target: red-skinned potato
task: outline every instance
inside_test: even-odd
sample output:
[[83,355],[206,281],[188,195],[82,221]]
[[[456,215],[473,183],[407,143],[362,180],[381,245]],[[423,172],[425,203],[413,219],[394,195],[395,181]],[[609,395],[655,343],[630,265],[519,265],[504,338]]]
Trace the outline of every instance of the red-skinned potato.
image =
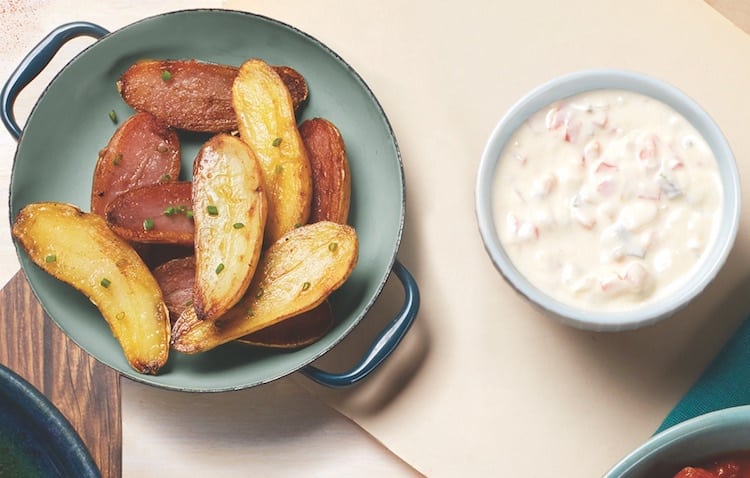
[[[232,85],[238,73],[237,67],[193,60],[144,60],[133,65],[125,71],[116,84],[125,102],[136,110],[149,112],[171,127],[192,131],[215,133],[233,131],[237,129],[237,120],[232,104]],[[308,95],[307,84],[303,76],[293,68],[286,66],[273,66],[291,93],[296,111],[306,100]]]
[[181,151],[178,137],[175,131],[166,126],[148,113],[137,113],[127,119],[118,127],[105,148],[101,150],[94,171],[90,211],[101,216],[105,215],[107,206],[113,199],[129,189],[141,186],[170,182],[178,178],[181,165]]
[[344,142],[340,132],[334,124],[323,118],[314,118],[303,121],[299,127],[299,131],[308,153],[312,172],[312,202],[309,222],[331,221],[343,224],[347,223],[350,204],[351,188],[351,181],[349,165]]
[[112,230],[128,241],[153,244],[170,244],[184,246],[192,246],[194,242],[194,225],[192,217],[192,183],[183,181],[137,187],[126,191],[111,201],[106,210],[105,219]]

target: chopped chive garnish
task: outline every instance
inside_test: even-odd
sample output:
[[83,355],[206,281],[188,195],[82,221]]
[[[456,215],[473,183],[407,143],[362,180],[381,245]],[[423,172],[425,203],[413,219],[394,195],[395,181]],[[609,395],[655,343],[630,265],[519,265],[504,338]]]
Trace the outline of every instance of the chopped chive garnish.
[[162,80],[166,81],[170,80],[172,75],[171,74],[168,70],[163,70],[161,76]]
[[225,267],[223,263],[219,263],[215,270],[216,274],[217,274],[221,273],[224,269]]
[[167,174],[165,174],[161,176],[159,182],[162,183],[166,183],[172,180],[171,175]]
[[56,261],[56,255],[52,254],[45,256],[45,262],[47,263],[51,263]]
[[103,278],[100,282],[100,284],[102,287],[107,288],[110,286],[111,282],[109,279],[105,278]]
[[121,320],[125,318],[125,312],[122,311],[116,314],[116,319]]
[[108,115],[110,119],[113,123],[117,123],[118,121],[118,117],[116,112],[113,108],[108,114]]
[[175,207],[171,206],[169,207],[167,207],[164,211],[164,215],[169,216],[170,216],[174,215],[177,211],[177,209]]
[[280,137],[278,137],[274,139],[272,143],[272,146],[276,147],[280,146],[281,142],[282,142],[282,138]]
[[154,227],[154,223],[152,219],[148,218],[143,221],[143,226],[144,230],[152,230]]
[[305,291],[309,289],[311,285],[310,282],[306,282],[308,281],[304,282],[302,286],[302,290]]
[[208,205],[206,209],[208,214],[212,216],[214,216],[218,215],[218,209],[216,206],[212,205]]
[[193,211],[191,210],[187,210],[186,214],[185,212],[187,218],[192,219],[193,217]]
[[240,229],[244,227],[244,224],[240,222],[236,222],[238,223],[234,223],[233,226],[234,229]]
[[334,252],[336,251],[338,246],[336,242],[331,242],[328,247],[329,251]]
[[299,223],[295,223],[294,226],[295,229],[301,227],[302,225],[302,224],[298,222]]
[[119,165],[122,160],[123,156],[121,153],[119,153],[114,156],[113,161],[112,161],[114,165]]

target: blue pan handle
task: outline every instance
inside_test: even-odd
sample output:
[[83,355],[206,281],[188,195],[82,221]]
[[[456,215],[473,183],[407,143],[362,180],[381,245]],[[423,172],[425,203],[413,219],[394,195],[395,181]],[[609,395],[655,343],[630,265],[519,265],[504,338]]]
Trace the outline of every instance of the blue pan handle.
[[109,31],[98,25],[86,22],[73,22],[59,26],[38,43],[24,59],[10,76],[0,93],[0,115],[5,126],[11,135],[17,140],[23,132],[16,121],[13,108],[18,95],[49,63],[62,46],[70,40],[80,36],[88,36],[99,39],[108,34]]
[[400,311],[387,327],[376,339],[360,362],[349,371],[338,374],[323,371],[313,366],[309,365],[300,370],[301,373],[317,383],[330,387],[339,388],[352,385],[364,379],[382,363],[394,350],[399,344],[411,326],[417,314],[420,303],[419,291],[416,281],[406,268],[396,260],[392,270],[401,282],[405,293],[404,302]]

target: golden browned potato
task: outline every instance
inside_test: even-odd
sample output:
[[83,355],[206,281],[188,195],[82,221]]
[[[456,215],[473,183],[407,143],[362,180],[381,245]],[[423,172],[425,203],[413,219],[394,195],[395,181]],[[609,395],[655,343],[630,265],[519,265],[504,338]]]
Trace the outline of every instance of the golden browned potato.
[[346,225],[325,221],[295,228],[266,250],[248,291],[240,302],[216,320],[199,320],[192,308],[186,309],[172,328],[172,345],[175,350],[187,353],[195,353],[204,351],[281,322],[315,308],[347,280],[355,266],[358,256],[358,240],[354,229]]
[[338,222],[343,224],[347,223],[350,203],[351,189],[351,181],[349,165],[344,142],[338,128],[328,120],[321,118],[312,118],[304,121],[299,127],[300,134],[307,149],[312,171],[312,204],[309,222],[328,221]]
[[[144,60],[133,65],[127,69],[117,82],[117,87],[124,101],[136,110],[149,112],[166,124],[179,129],[213,133],[233,131],[237,129],[236,115],[232,106],[232,85],[238,73],[238,67],[192,60]],[[308,88],[304,77],[293,68],[286,66],[274,66],[291,92],[295,110],[308,98]]]
[[[326,301],[313,309],[236,340],[248,346],[279,349],[292,349],[301,347],[317,341],[329,331],[333,324],[333,316],[330,304]],[[153,273],[162,290],[165,302],[169,310],[170,320],[174,323],[185,309],[192,306],[192,294],[195,276],[195,263],[193,255],[173,259],[155,268]]]
[[152,274],[132,247],[108,228],[103,218],[95,214],[83,212],[70,204],[49,202],[29,204],[20,211],[12,227],[12,232],[32,261],[51,275],[81,291],[97,306],[122,348],[127,361],[137,372],[155,375],[168,359],[170,326],[167,308],[158,284]]
[[192,203],[195,228],[195,248],[196,276],[193,295],[193,304],[197,317],[201,320],[209,320],[218,317],[239,301],[246,291],[258,264],[267,216],[266,198],[260,166],[252,150],[239,138],[226,134],[217,134],[204,144],[194,161]]
[[106,209],[105,218],[111,229],[120,236],[129,241],[141,243],[192,246],[194,241],[194,226],[192,216],[192,183],[185,181],[176,181],[137,187],[124,192],[110,202]]
[[105,148],[101,150],[94,171],[91,201],[91,212],[103,216],[109,203],[116,197],[129,189],[146,185],[170,182],[178,178],[181,165],[181,149],[176,132],[158,121],[155,117],[147,113],[137,113],[127,119],[118,127]]
[[234,83],[232,100],[237,117],[240,136],[252,149],[260,161],[268,200],[268,217],[265,236],[266,244],[271,244],[295,227],[307,223],[309,217],[312,192],[312,174],[306,150],[297,128],[290,93],[276,72],[262,60],[252,59],[243,64]]

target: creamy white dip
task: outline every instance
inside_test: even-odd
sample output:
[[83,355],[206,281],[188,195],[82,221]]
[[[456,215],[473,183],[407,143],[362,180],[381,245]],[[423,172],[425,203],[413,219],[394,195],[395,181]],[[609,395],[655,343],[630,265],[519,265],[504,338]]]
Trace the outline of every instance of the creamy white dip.
[[495,179],[493,204],[500,240],[516,268],[536,287],[562,302],[591,310],[625,310],[666,295],[685,282],[716,236],[722,200],[722,191],[718,167],[712,151],[700,134],[684,117],[660,101],[628,91],[598,90],[564,99],[536,113],[515,132],[499,160]]

